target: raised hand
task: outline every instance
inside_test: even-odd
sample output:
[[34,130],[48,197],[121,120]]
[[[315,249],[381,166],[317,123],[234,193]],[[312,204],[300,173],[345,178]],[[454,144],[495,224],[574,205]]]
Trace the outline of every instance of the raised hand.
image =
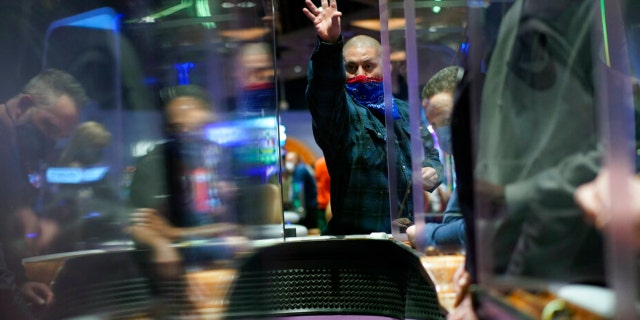
[[308,8],[303,8],[303,12],[313,23],[320,39],[326,42],[333,43],[338,41],[341,33],[341,24],[340,20],[342,13],[338,10],[336,0],[321,0],[321,6],[317,7],[311,0],[304,0]]

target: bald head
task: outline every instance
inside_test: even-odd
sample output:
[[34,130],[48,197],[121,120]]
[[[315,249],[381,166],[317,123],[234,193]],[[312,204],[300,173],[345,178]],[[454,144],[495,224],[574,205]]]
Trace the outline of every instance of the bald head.
[[360,47],[373,48],[379,52],[381,47],[380,42],[374,38],[366,35],[358,35],[350,39],[345,43],[343,48],[343,52],[354,47]]
[[362,76],[382,78],[381,55],[381,44],[375,39],[365,35],[360,35],[352,38],[346,42],[343,48],[343,53],[345,69],[347,80],[358,76]]

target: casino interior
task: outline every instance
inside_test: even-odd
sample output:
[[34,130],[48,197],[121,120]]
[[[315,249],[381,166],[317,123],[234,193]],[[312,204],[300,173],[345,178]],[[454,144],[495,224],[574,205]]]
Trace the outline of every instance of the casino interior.
[[[90,101],[81,109],[73,135],[97,128],[104,139],[81,147],[73,136],[58,140],[47,156],[20,177],[29,181],[37,232],[26,232],[8,206],[3,206],[0,263],[0,318],[13,319],[639,319],[640,305],[637,250],[640,237],[639,139],[640,89],[635,72],[640,72],[640,4],[625,0],[337,0],[343,39],[365,34],[380,40],[386,121],[392,123],[393,98],[408,102],[413,210],[409,221],[415,234],[409,236],[401,214],[396,161],[387,161],[390,230],[365,234],[327,235],[320,229],[331,217],[331,206],[308,210],[304,205],[308,186],[292,181],[284,156],[295,151],[310,174],[324,153],[315,141],[311,114],[305,96],[309,61],[318,40],[313,22],[303,13],[304,0],[25,0],[0,3],[0,71],[0,101],[8,102],[36,73],[53,68],[69,73],[82,84]],[[190,133],[170,131],[164,108],[172,89],[193,86],[203,89],[214,114]],[[450,66],[460,66],[450,119],[452,150],[443,147],[445,138],[428,115],[423,87],[439,71]],[[132,199],[148,192],[155,204],[177,192],[179,200],[163,209],[187,212],[202,228],[187,234],[161,216],[146,215]],[[172,138],[182,141],[178,152],[188,164],[176,180],[169,180],[166,193],[153,193],[171,165],[139,162],[161,146],[170,151]],[[420,172],[424,151],[420,131],[426,129],[443,166],[441,183],[433,192],[424,191]],[[436,242],[433,226],[445,226],[453,192],[459,204],[455,215],[463,224],[464,241]],[[164,230],[178,232],[160,245],[150,244],[136,226],[158,218]],[[44,284],[49,298],[35,302],[26,295],[23,282]],[[61,160],[73,149],[93,161]],[[387,126],[387,146],[393,146],[394,131]],[[0,172],[0,183],[10,186],[15,182]],[[318,221],[309,224],[305,217],[318,213]],[[148,181],[135,182],[145,172]]]

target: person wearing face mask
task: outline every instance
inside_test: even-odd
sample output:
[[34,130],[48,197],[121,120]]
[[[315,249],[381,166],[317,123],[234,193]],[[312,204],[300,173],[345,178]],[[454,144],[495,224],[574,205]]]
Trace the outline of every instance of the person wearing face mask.
[[255,42],[243,45],[240,49],[238,54],[237,71],[237,80],[241,86],[237,106],[237,112],[243,116],[252,116],[261,115],[267,112],[271,112],[276,109],[276,103],[274,75],[274,66],[272,50],[273,50],[269,44],[262,42]]
[[[450,121],[454,103],[454,93],[457,84],[462,75],[463,69],[456,66],[451,66],[438,71],[425,85],[422,92],[424,110],[428,121],[434,130],[438,139],[438,144],[441,150],[448,154],[452,154]],[[465,244],[466,238],[465,223],[459,207],[457,192],[454,187],[444,213],[442,223],[426,223],[425,228],[425,241],[427,246],[450,247],[460,247]],[[415,226],[411,226],[406,230],[410,242],[415,246]]]
[[[80,111],[88,101],[85,91],[73,76],[60,70],[50,69],[43,71],[34,77],[23,87],[22,91],[0,106],[0,134],[3,138],[3,142],[0,146],[0,232],[0,319],[29,319],[33,317],[32,312],[38,312],[52,303],[54,296],[47,284],[29,281],[25,276],[21,261],[24,257],[39,254],[42,248],[48,246],[44,239],[40,219],[34,208],[40,185],[40,170],[44,160],[54,148],[57,140],[69,136],[77,123]],[[25,300],[32,304],[30,309],[26,305]]]
[[[311,114],[315,140],[323,151],[331,178],[331,205],[333,216],[322,233],[329,235],[366,234],[373,232],[391,232],[391,218],[389,212],[392,205],[398,208],[401,228],[411,224],[413,217],[413,206],[411,190],[411,155],[408,110],[407,102],[393,98],[393,128],[395,139],[395,159],[398,203],[389,204],[389,183],[387,161],[387,149],[382,71],[381,47],[379,41],[364,35],[356,36],[344,43],[340,22],[342,14],[338,9],[335,0],[322,0],[319,8],[311,0],[307,0],[303,12],[315,26],[318,41],[310,59],[306,97]],[[437,149],[425,148],[422,175],[424,190],[433,191],[443,180],[443,167],[439,160]]]

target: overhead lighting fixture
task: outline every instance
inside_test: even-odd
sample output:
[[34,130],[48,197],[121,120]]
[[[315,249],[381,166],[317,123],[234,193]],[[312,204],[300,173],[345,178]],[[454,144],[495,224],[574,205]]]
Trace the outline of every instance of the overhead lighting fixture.
[[245,29],[228,30],[220,31],[219,34],[225,37],[240,40],[245,40],[245,41],[257,39],[265,35],[269,32],[269,28],[249,28]]
[[390,54],[390,61],[394,62],[398,62],[405,61],[406,59],[406,52],[404,51],[395,51]]
[[[196,8],[196,15],[199,17],[211,17],[211,13],[209,4],[208,0],[196,0],[195,6]],[[205,22],[201,24],[208,29],[212,29],[216,27],[215,23],[211,22]]]
[[[432,12],[437,14],[438,13],[442,10],[442,7],[440,6],[435,6],[432,8]],[[441,0],[435,0],[435,2],[441,2]]]
[[[361,28],[370,30],[379,31],[381,27],[379,19],[367,19],[365,20],[361,20],[351,21],[351,25]],[[406,25],[405,18],[390,18],[388,21],[389,30],[398,30],[403,29]],[[416,24],[421,22],[420,18],[416,18]]]
[[252,8],[256,6],[256,4],[254,2],[250,1],[246,1],[244,2],[239,2],[237,6],[241,8]]
[[173,14],[180,11],[188,8],[192,6],[194,0],[181,0],[179,4],[173,6],[162,10],[157,12],[141,18],[138,21],[132,20],[126,22],[135,22],[152,23],[159,19]]

